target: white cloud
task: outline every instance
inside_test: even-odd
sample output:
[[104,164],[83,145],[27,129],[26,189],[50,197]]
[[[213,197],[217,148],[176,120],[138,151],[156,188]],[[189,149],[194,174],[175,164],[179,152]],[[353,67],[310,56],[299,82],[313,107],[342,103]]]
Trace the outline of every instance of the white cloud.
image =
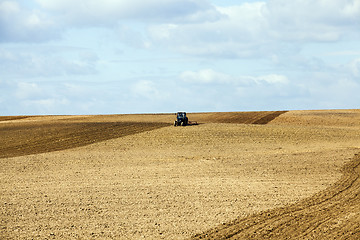
[[360,55],[360,51],[347,50],[344,50],[340,51],[331,51],[325,54],[327,56],[356,56]]
[[15,1],[10,0],[8,1],[0,1],[0,42],[34,42],[45,41],[60,37],[56,31],[54,22],[45,14],[37,10],[30,10],[25,8]]
[[4,81],[4,86],[1,86],[0,90],[1,100],[4,103],[0,105],[0,111],[2,115],[9,115],[46,114],[56,114],[61,109],[63,109],[65,113],[67,107],[68,109],[70,105],[70,101],[60,94],[59,88],[35,82],[11,81]]
[[60,47],[49,47],[48,49],[44,48],[40,51],[39,49],[7,48],[0,49],[0,74],[4,76],[8,76],[12,77],[16,76],[20,76],[28,78],[43,76],[48,77],[70,75],[87,75],[97,73],[96,66],[98,59],[97,55],[93,51],[82,49],[68,49]]
[[63,109],[68,112],[70,110],[65,110],[71,108],[70,106],[72,106],[73,107],[71,103],[68,99],[64,98],[51,97],[49,98],[43,99],[27,100],[21,101],[20,104],[19,108],[23,110],[25,115],[26,114],[56,114],[56,110],[54,109]]
[[144,98],[148,100],[157,100],[165,98],[169,96],[165,93],[160,92],[158,88],[154,82],[152,81],[147,80],[143,80],[135,83],[132,87],[132,91],[134,95],[140,97],[140,98]]
[[162,21],[166,20],[179,21],[204,21],[217,19],[219,15],[209,2],[205,0],[149,0],[145,1],[141,0],[134,0],[130,1],[120,0],[105,0],[101,1],[95,0],[89,0],[85,1],[81,0],[54,0],[50,1],[46,0],[37,0],[38,3],[45,9],[59,13],[61,18],[69,24],[84,25],[92,25],[115,24],[120,20],[129,19]]
[[263,43],[264,38],[261,36],[266,35],[266,21],[261,15],[261,9],[264,7],[264,3],[254,3],[252,4],[243,4],[239,6],[221,8],[217,8],[223,17],[217,21],[211,22],[188,24],[170,24],[154,25],[149,27],[149,33],[156,44],[169,47],[174,50],[188,55],[203,56],[226,57],[248,57],[258,53],[261,47],[259,43]]
[[84,1],[80,0],[35,0],[37,5],[30,2],[26,3],[13,0],[2,0],[0,3],[0,42],[38,42],[51,40],[60,38],[68,29],[79,27],[115,27],[120,23],[132,24],[129,22],[140,21],[145,23],[154,22],[160,23],[167,22],[175,22],[180,23],[215,21],[222,16],[207,0],[149,0],[145,1],[139,0],[128,1],[108,0],[101,1],[93,0]]
[[194,84],[198,83],[205,84],[216,84],[216,83],[232,85],[238,85],[271,84],[275,85],[276,84],[287,84],[290,82],[286,76],[278,74],[272,74],[260,76],[250,76],[240,75],[236,76],[227,74],[220,72],[215,71],[212,69],[203,69],[198,71],[185,71],[180,74],[180,79],[188,83],[192,83]]
[[358,22],[360,14],[360,0],[334,0],[330,1],[322,0],[318,1],[304,0],[295,0],[291,1],[283,0],[273,0],[268,2],[268,3],[264,9],[264,14],[270,23],[273,37],[280,40],[307,41],[337,41],[342,36],[354,30],[358,27]]
[[269,74],[271,75],[266,75],[253,78],[255,82],[259,83],[264,82],[268,83],[269,84],[285,84],[289,83],[289,81],[287,77],[283,75],[273,74]]
[[182,103],[182,109],[192,108],[198,111],[224,111],[247,110],[274,109],[270,106],[276,106],[276,109],[289,109],[286,99],[307,98],[302,95],[296,93],[299,88],[296,83],[293,84],[286,76],[281,74],[252,75],[243,75],[229,74],[224,72],[216,71],[212,69],[202,69],[198,71],[186,71],[181,73],[178,78],[185,83],[179,84],[182,88],[181,93],[184,99],[188,99],[187,104]]
[[199,72],[190,71],[186,71],[182,73],[181,73],[180,77],[183,81],[191,83],[226,83],[232,81],[233,81],[233,77],[229,75],[223,73],[217,72],[211,69],[205,69],[201,70],[197,71]]
[[124,94],[120,89],[112,90],[100,83],[92,84],[88,82],[78,81],[72,79],[68,79],[63,81],[55,81],[47,81],[38,82],[35,80],[30,82],[11,80],[13,81],[2,81],[0,88],[0,100],[3,104],[0,105],[0,111],[1,115],[56,114],[81,114],[114,113],[117,106],[113,105],[116,99]]
[[41,98],[44,94],[45,92],[35,83],[31,83],[21,82],[17,84],[17,87],[15,95],[18,99],[22,100],[23,99],[36,99]]
[[347,0],[320,1],[300,0],[293,1],[283,0],[271,0],[266,2],[242,3],[236,6],[220,7],[216,8],[224,17],[212,22],[183,24],[179,23],[154,25],[149,27],[149,33],[155,44],[167,47],[175,51],[188,55],[220,58],[233,58],[266,57],[270,58],[277,53],[283,53],[288,49],[300,51],[303,44],[314,42],[331,42],[338,41],[351,35],[356,35],[359,39],[360,0]]
[[[308,91],[310,94],[308,98],[312,104],[316,106],[317,109],[322,109],[326,108],[330,109],[341,108],[358,108],[360,100],[360,95],[358,94],[360,90],[360,83],[351,79],[345,77],[341,77],[341,78],[330,81],[327,84],[320,82],[315,81],[307,84]],[[311,108],[314,109],[315,107],[311,106],[307,108]]]

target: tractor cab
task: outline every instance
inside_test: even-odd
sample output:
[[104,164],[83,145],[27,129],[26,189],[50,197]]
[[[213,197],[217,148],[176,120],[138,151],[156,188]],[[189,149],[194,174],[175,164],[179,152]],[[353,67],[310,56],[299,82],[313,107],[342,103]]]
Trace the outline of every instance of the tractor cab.
[[186,118],[186,112],[178,112],[177,115],[177,120],[182,120]]

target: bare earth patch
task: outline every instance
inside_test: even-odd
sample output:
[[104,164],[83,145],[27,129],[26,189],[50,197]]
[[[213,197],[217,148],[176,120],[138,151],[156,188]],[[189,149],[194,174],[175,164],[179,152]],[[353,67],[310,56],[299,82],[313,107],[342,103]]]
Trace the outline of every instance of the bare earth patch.
[[[22,126],[30,124],[47,139],[46,144],[35,144],[38,152],[27,152],[31,141],[24,148],[24,154],[18,154],[23,150],[1,150],[2,157],[0,170],[1,190],[0,202],[1,222],[0,237],[5,239],[52,238],[113,238],[126,239],[149,238],[184,239],[192,236],[210,238],[225,238],[230,237],[242,239],[264,237],[294,236],[317,239],[321,236],[337,237],[346,230],[350,238],[359,231],[359,209],[357,169],[355,154],[360,152],[360,110],[349,110],[343,115],[343,110],[333,111],[293,111],[282,114],[265,125],[238,124],[244,115],[232,113],[192,114],[189,119],[204,123],[197,126],[181,127],[167,126],[174,120],[174,115],[140,115],[31,117],[0,122],[1,146],[22,146],[27,138],[39,139]],[[50,146],[58,136],[68,136],[67,148],[58,149]],[[249,123],[254,123],[270,113],[248,115]],[[17,141],[15,136],[4,130],[19,127],[18,135],[23,141]],[[80,139],[87,144],[79,145],[72,139]],[[345,203],[340,200],[346,196],[353,196]],[[95,143],[86,140],[89,134]],[[119,127],[126,123],[131,125],[125,128]],[[18,155],[7,156],[10,151]],[[328,210],[336,208],[339,213]],[[40,145],[48,149],[41,151]],[[342,172],[345,163],[348,167]]]

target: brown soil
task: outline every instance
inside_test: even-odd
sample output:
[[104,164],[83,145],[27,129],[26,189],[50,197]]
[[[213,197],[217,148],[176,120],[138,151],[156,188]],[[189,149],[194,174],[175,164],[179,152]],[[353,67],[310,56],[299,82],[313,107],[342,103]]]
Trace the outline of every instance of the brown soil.
[[[356,239],[359,229],[359,157],[354,155],[360,151],[360,110],[336,110],[328,111],[250,112],[244,113],[189,113],[189,120],[204,123],[197,126],[183,127],[170,126],[176,116],[172,114],[85,116],[38,116],[0,121],[0,153],[1,157],[0,178],[0,239],[67,239],[71,238],[134,239],[142,238],[153,239],[182,239],[192,237],[253,239],[268,238],[331,239],[336,238]],[[240,123],[269,123],[265,125],[237,124]]]

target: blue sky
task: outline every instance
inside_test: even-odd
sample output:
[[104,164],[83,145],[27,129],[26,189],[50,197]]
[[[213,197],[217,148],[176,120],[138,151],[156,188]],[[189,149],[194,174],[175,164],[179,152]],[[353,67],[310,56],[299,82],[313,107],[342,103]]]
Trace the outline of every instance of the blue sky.
[[133,0],[129,1],[113,0],[0,0],[0,115],[150,113],[185,111],[189,112],[314,109],[360,108],[360,0],[292,0],[245,1],[193,0]]

